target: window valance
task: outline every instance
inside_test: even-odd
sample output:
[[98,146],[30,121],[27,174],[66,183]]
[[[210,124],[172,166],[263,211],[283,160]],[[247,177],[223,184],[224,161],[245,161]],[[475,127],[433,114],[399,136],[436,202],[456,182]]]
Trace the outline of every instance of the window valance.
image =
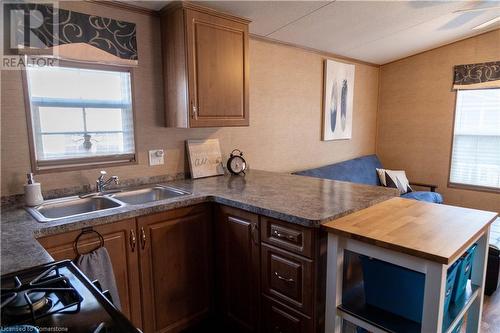
[[18,15],[10,15],[11,27],[15,27],[15,44],[19,53],[34,55],[50,55],[60,58],[74,60],[93,61],[111,63],[137,65],[138,57],[136,35],[136,24],[98,16],[57,8],[51,5],[43,4],[31,4],[20,3],[12,5],[11,12]]
[[500,87],[500,61],[491,62],[472,64],[458,65],[454,67],[454,76],[453,89],[471,89],[492,88],[496,88]]

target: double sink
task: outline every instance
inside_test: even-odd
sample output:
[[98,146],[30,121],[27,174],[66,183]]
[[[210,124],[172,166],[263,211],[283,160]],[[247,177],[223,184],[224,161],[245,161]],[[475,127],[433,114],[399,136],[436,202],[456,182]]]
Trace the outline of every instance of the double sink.
[[88,214],[122,207],[126,205],[137,205],[160,201],[174,198],[191,194],[189,192],[169,186],[159,185],[155,186],[133,190],[128,190],[112,193],[97,193],[94,195],[89,195],[82,197],[72,197],[50,200],[47,201],[41,205],[34,207],[28,207],[27,209],[38,222],[47,222],[55,220]]

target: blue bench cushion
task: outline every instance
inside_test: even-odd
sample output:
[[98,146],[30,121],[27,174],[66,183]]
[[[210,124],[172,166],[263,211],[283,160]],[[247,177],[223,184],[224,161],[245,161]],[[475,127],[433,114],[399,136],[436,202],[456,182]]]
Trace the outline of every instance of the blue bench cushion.
[[409,199],[412,199],[416,200],[429,202],[434,203],[439,203],[439,204],[443,203],[443,200],[442,195],[436,192],[431,192],[418,191],[414,192],[411,192],[401,195],[401,197]]
[[[381,184],[376,170],[377,168],[381,169],[383,168],[381,163],[376,155],[368,155],[365,156],[321,167],[297,172],[294,174],[320,178],[343,181],[376,186],[380,186]],[[443,203],[443,198],[439,193],[433,192],[411,192],[401,195],[405,198],[434,203]]]
[[369,155],[338,163],[317,168],[297,172],[294,174],[322,178],[370,185],[379,186],[380,184],[378,175],[376,171],[377,168],[382,168],[381,163],[376,155]]

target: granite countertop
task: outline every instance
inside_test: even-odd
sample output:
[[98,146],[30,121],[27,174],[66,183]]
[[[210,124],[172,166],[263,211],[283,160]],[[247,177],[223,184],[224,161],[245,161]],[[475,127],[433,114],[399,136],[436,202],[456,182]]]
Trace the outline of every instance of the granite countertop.
[[61,219],[53,222],[39,223],[27,212],[22,208],[4,208],[1,213],[1,275],[54,261],[35,238],[92,226],[115,222],[125,219],[206,202],[214,202],[238,208],[262,215],[310,227],[317,227],[325,223],[399,195],[396,189],[356,184],[280,173],[252,170],[245,176],[222,176],[194,180],[190,179],[172,181],[165,184],[189,191],[190,195],[139,205],[128,205],[111,210],[91,213],[85,216]]

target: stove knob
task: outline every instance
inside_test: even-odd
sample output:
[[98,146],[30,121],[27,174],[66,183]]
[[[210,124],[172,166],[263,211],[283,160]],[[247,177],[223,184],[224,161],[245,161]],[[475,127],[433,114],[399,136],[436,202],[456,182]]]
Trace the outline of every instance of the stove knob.
[[93,282],[92,280],[92,283],[98,290],[102,292],[102,287],[99,281],[98,280],[94,280]]

